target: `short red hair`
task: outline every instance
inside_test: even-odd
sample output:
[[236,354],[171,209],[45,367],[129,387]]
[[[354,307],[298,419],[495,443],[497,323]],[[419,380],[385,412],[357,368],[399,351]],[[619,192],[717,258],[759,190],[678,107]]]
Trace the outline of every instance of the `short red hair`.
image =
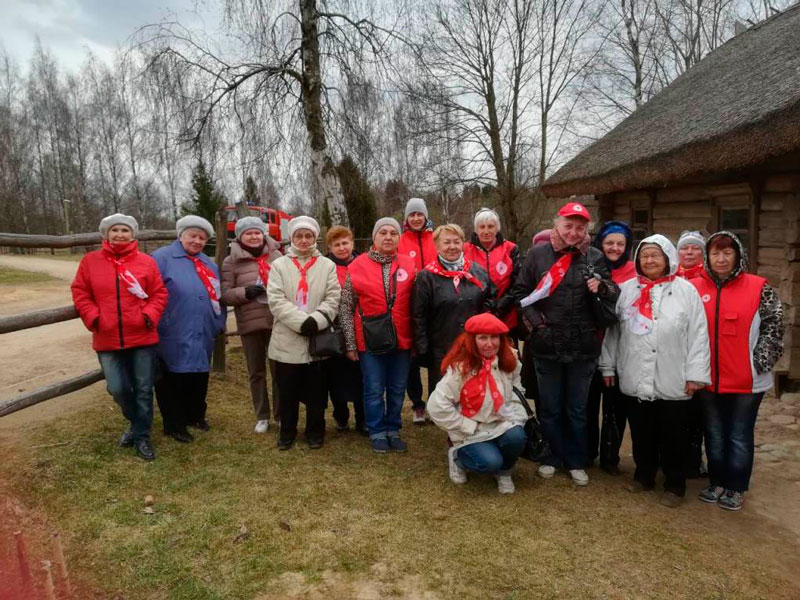
[[[465,378],[469,373],[478,371],[482,364],[482,357],[478,351],[474,335],[464,332],[457,338],[444,358],[441,365],[442,375],[451,367],[460,371]],[[517,358],[508,335],[502,335],[498,357],[498,365],[501,371],[512,374],[517,365]]]

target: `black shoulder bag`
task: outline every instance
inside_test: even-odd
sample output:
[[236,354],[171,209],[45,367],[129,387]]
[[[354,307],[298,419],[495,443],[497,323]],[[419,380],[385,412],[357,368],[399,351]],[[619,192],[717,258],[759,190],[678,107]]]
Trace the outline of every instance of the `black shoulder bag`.
[[525,446],[520,457],[536,462],[541,462],[550,455],[550,449],[549,444],[541,432],[541,426],[522,391],[515,387],[513,389],[528,416],[524,429],[527,439]]
[[[599,294],[590,294],[590,301],[595,322],[598,329],[605,329],[614,325],[619,321],[616,312],[616,302],[602,298]],[[595,278],[601,281],[601,286],[605,285],[600,275],[595,271],[594,266],[586,259],[584,274],[585,280]]]
[[345,341],[343,331],[340,327],[336,326],[332,320],[324,312],[320,311],[328,322],[328,326],[310,337],[309,342],[309,353],[313,356],[319,358],[323,358],[339,356],[343,356],[346,351]]
[[359,304],[358,309],[361,320],[366,349],[371,354],[378,355],[390,353],[397,348],[397,336],[391,313],[396,297],[397,277],[397,269],[390,282],[390,290],[386,293],[387,311],[379,315],[369,316],[364,315]]

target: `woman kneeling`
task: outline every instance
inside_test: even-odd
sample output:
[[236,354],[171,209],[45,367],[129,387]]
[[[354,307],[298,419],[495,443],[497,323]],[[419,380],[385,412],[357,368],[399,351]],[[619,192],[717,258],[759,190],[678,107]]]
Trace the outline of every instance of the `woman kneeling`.
[[430,396],[427,409],[433,422],[447,432],[453,445],[448,452],[450,478],[456,484],[466,483],[466,471],[494,474],[497,481],[499,493],[509,494],[516,491],[510,474],[526,443],[524,424],[527,418],[525,410],[515,395],[512,387],[520,385],[520,365],[509,339],[507,325],[489,313],[472,316],[466,321],[465,332],[458,337],[442,363],[443,376]]

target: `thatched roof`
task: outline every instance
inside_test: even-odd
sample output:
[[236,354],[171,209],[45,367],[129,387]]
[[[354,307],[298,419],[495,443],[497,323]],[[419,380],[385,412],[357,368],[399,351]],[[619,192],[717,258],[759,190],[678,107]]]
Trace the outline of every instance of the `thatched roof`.
[[800,149],[800,3],[741,33],[711,53],[604,136],[575,157],[546,181],[543,190],[548,196],[564,197],[575,194],[596,194],[658,186],[691,177],[758,164],[769,158]]

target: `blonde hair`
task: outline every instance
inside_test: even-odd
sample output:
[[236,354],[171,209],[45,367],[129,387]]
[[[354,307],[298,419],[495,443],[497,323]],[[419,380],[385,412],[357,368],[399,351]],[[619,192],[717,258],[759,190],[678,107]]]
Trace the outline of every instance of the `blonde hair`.
[[337,225],[330,228],[327,232],[325,238],[326,245],[329,246],[335,241],[341,238],[348,237],[352,240],[354,240],[354,234],[348,227]]
[[441,225],[436,228],[433,234],[434,243],[438,242],[439,237],[444,233],[449,233],[454,234],[460,237],[462,241],[465,241],[465,235],[463,229],[459,225],[451,223]]

